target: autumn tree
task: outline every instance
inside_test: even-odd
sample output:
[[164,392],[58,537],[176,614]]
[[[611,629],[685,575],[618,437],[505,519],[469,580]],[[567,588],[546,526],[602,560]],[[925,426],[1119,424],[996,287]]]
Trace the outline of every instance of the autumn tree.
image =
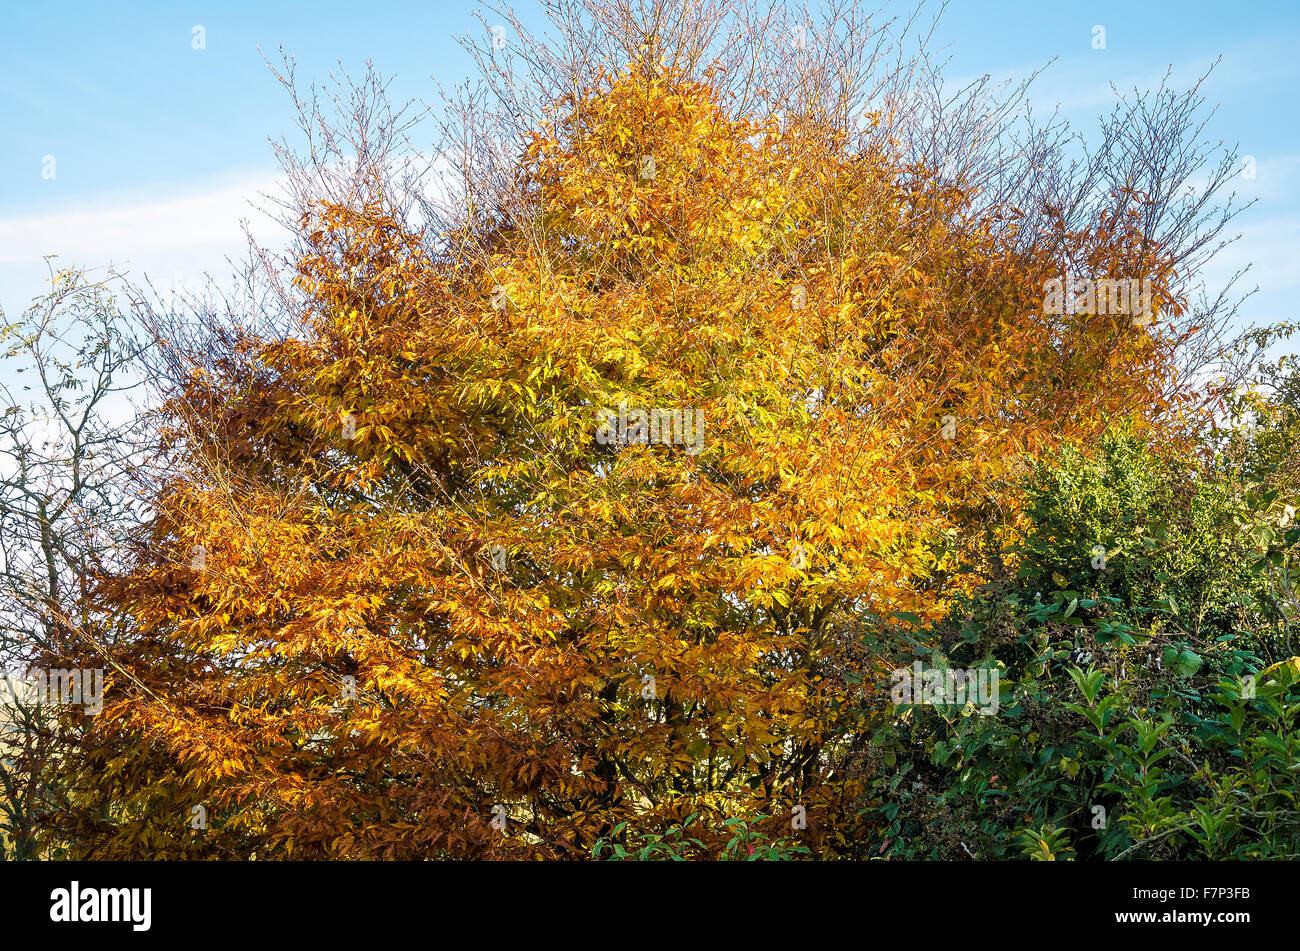
[[[80,753],[82,809],[62,829],[93,856],[420,857],[587,857],[596,843],[688,823],[704,855],[720,851],[735,816],[832,856],[862,835],[869,728],[887,716],[887,672],[911,659],[916,633],[977,582],[986,545],[1014,534],[1020,518],[1015,481],[1042,452],[1094,438],[1119,419],[1138,432],[1189,409],[1189,382],[1216,316],[1189,305],[1185,289],[1222,220],[1209,203],[1226,163],[1193,205],[1175,201],[1200,165],[1166,162],[1194,132],[1194,94],[1161,93],[1116,111],[1107,150],[1078,159],[1063,128],[1028,123],[1019,92],[980,88],[935,100],[930,61],[898,59],[910,22],[869,23],[847,2],[820,14],[746,4],[587,2],[549,5],[558,40],[536,40],[505,10],[515,40],[478,46],[485,85],[447,101],[433,174],[420,176],[402,113],[386,109],[377,78],[353,88],[351,131],[329,125],[316,98],[300,98],[312,159],[284,150],[297,244],[285,269],[265,272],[276,319],[206,312],[205,335],[160,334],[171,476],[157,491],[137,562],[102,589],[119,627],[105,709]],[[1149,281],[1146,310],[1077,293],[1074,280]]]

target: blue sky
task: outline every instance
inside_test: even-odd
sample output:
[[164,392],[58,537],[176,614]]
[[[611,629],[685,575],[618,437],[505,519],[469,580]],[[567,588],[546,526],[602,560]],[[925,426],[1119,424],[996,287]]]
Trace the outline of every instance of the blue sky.
[[[470,62],[454,38],[482,28],[469,2],[268,3],[9,4],[0,42],[0,305],[14,316],[41,288],[44,254],[58,253],[62,263],[116,267],[166,283],[224,271],[224,259],[241,251],[240,218],[249,218],[258,237],[274,241],[274,233],[249,202],[273,184],[277,169],[267,140],[293,130],[290,102],[263,62],[281,47],[296,57],[301,81],[324,80],[337,61],[357,73],[368,59],[392,78],[394,98],[437,98],[431,77],[448,86],[473,75]],[[1300,89],[1300,4],[1289,2],[1076,2],[1072,0],[953,1],[941,21],[934,47],[946,47],[951,78],[1021,76],[1055,58],[1031,97],[1039,113],[1058,105],[1071,121],[1090,131],[1113,99],[1109,85],[1150,87],[1172,65],[1175,84],[1188,84],[1220,54],[1224,58],[1204,89],[1209,104],[1220,108],[1206,133],[1256,157],[1257,178],[1237,181],[1240,195],[1260,201],[1236,223],[1244,238],[1215,271],[1255,263],[1245,284],[1261,290],[1243,311],[1252,322],[1289,318],[1300,282],[1300,131],[1295,120]],[[521,0],[515,6],[530,22],[541,22],[536,2]],[[1091,48],[1095,25],[1106,27],[1106,49]],[[193,49],[194,26],[203,27],[205,49]],[[54,178],[41,177],[47,155],[54,157]]]

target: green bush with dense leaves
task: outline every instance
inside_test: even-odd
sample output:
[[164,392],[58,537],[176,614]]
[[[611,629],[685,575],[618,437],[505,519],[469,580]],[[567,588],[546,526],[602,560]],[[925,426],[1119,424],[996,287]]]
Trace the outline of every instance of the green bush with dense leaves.
[[928,666],[1000,670],[1000,707],[995,715],[934,705],[892,708],[872,732],[877,797],[865,806],[881,818],[879,837],[863,845],[862,857],[1092,859],[1144,858],[1280,858],[1300,856],[1300,813],[1295,802],[1300,760],[1300,663],[1288,646],[1289,611],[1279,598],[1300,532],[1290,527],[1284,486],[1264,487],[1221,458],[1206,466],[1168,457],[1119,431],[1089,453],[1070,448],[1035,472],[1027,488],[1028,528],[1017,552],[1000,553],[1015,567],[982,587],[930,633],[930,646],[916,649]]

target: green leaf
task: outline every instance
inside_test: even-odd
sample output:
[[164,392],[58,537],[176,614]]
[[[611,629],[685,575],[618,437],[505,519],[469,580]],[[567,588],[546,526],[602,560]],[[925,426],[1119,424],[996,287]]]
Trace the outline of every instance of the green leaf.
[[1175,662],[1177,668],[1182,675],[1186,677],[1192,676],[1201,666],[1203,662],[1201,657],[1188,648],[1185,648],[1177,654]]

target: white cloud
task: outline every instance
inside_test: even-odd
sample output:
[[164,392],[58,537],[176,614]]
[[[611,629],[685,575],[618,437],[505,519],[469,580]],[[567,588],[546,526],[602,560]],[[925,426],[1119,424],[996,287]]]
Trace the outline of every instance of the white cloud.
[[47,273],[44,255],[56,254],[60,266],[78,265],[94,269],[110,267],[137,280],[147,276],[170,284],[186,278],[197,279],[204,271],[223,272],[226,256],[240,258],[246,246],[244,223],[259,242],[276,243],[283,232],[262,209],[270,204],[263,196],[278,192],[276,179],[264,178],[228,183],[161,200],[142,197],[88,209],[0,219],[0,304],[8,314],[20,310],[34,297],[42,293]]

